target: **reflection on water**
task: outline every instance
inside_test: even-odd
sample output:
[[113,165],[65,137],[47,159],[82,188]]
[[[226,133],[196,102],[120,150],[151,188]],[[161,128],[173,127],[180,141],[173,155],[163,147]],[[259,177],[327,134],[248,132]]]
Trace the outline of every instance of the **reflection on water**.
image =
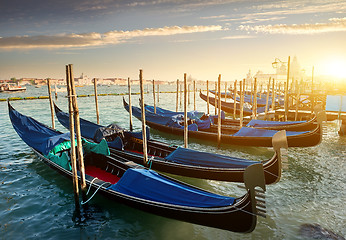
[[[304,149],[292,148],[288,151],[289,168],[283,171],[281,181],[274,185],[267,186],[266,198],[267,218],[259,218],[255,231],[249,234],[238,234],[164,218],[130,208],[97,195],[90,201],[88,209],[84,209],[78,219],[74,214],[74,203],[72,191],[72,183],[41,162],[19,138],[12,128],[8,118],[6,102],[0,102],[0,133],[1,137],[0,153],[0,239],[61,239],[65,238],[80,239],[278,239],[307,239],[298,233],[302,224],[317,224],[342,236],[346,235],[346,209],[343,205],[346,201],[345,191],[346,187],[346,137],[337,136],[336,121],[324,124],[327,130],[320,145]],[[273,155],[272,149],[234,146],[222,146],[218,150],[216,145],[197,140],[190,140],[189,147],[195,149],[255,160],[265,160]],[[122,96],[99,96],[100,121],[103,126],[115,122],[127,128],[129,120],[128,113],[122,108]],[[21,112],[33,117],[47,125],[51,125],[49,103],[47,99],[12,102],[13,106]],[[204,180],[174,176],[181,180],[212,191],[226,195],[238,196],[244,193],[243,189],[237,188],[238,184]],[[81,117],[96,122],[94,97],[77,98]],[[183,145],[183,141],[178,136],[171,136],[151,129],[151,137],[170,144]],[[159,106],[175,110],[175,93],[161,93]],[[47,96],[46,88],[28,88],[25,93],[16,93],[16,96]],[[127,86],[112,86],[110,87],[99,87],[98,93],[120,93],[127,92]],[[62,110],[67,111],[67,101],[63,93],[59,92],[57,103]],[[93,87],[77,88],[77,94],[92,94]],[[197,97],[197,110],[206,111],[206,103]],[[141,130],[141,123],[134,118],[134,130]],[[175,90],[175,86],[160,86],[161,91]],[[145,101],[152,105],[152,94],[145,94]],[[67,131],[55,120],[56,128],[61,131]],[[13,95],[0,93],[0,98],[6,98]],[[138,96],[134,95],[132,103],[138,104]],[[138,93],[138,86],[133,86],[132,91]],[[193,97],[188,108],[193,109]]]

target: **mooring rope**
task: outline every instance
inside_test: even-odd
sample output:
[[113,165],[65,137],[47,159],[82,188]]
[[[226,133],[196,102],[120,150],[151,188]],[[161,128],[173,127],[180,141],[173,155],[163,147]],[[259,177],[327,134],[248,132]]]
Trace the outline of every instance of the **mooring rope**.
[[[105,182],[100,185],[99,186],[95,191],[93,194],[88,200],[84,202],[82,200],[81,205],[87,204],[86,203],[88,202],[94,197],[97,192],[103,185],[108,183],[109,182]],[[97,179],[98,178],[94,178],[91,182],[89,186],[89,188],[86,194],[87,196],[91,188],[93,181]]]

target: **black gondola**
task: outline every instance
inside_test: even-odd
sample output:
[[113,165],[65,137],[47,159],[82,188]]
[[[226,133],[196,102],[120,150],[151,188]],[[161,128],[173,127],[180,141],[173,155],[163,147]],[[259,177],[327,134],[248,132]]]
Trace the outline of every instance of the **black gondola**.
[[[238,232],[250,232],[255,229],[258,211],[256,204],[256,185],[265,190],[264,176],[262,164],[255,164],[248,167],[244,173],[244,178],[246,194],[239,198],[230,197],[214,194],[157,173],[118,156],[107,156],[107,151],[101,154],[99,150],[108,145],[98,145],[84,141],[86,180],[87,184],[100,193],[112,199],[138,209],[166,217],[207,226]],[[59,173],[72,179],[72,172],[68,160],[68,153],[69,134],[64,134],[48,127],[31,118],[21,114],[8,103],[10,119],[14,129],[25,143],[47,164]],[[98,153],[88,150],[98,148]]]

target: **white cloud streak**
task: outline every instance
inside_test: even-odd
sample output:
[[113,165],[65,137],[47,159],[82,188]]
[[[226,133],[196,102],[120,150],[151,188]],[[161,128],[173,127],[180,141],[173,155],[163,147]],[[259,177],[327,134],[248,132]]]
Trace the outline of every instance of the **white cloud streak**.
[[168,36],[172,35],[205,32],[210,32],[224,30],[220,25],[210,25],[208,26],[174,26],[159,28],[146,28],[142,30],[124,31],[111,31],[104,33],[96,33],[96,32],[80,34],[69,34],[49,35],[27,36],[0,37],[0,48],[5,49],[19,49],[42,48],[67,48],[90,47],[119,44],[125,42],[130,39],[142,37],[157,36]]
[[249,31],[253,31],[257,33],[281,34],[314,34],[330,32],[341,32],[346,31],[346,18],[334,18],[329,20],[331,21],[327,23],[304,24],[298,24],[288,25],[284,24],[272,25],[259,25],[255,26],[245,25],[240,25],[239,30]]
[[242,39],[248,39],[255,38],[255,36],[247,35],[237,35],[233,36],[230,36],[224,37],[221,39],[227,40]]

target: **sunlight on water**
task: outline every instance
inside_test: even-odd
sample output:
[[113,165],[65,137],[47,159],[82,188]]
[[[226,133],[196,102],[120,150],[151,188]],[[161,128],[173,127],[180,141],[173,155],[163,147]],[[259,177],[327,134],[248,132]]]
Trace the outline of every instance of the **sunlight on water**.
[[[0,147],[0,233],[1,239],[128,239],[297,239],[306,239],[298,234],[300,226],[306,223],[316,223],[342,236],[346,235],[345,223],[346,209],[344,205],[346,198],[345,192],[346,186],[346,137],[337,136],[337,122],[325,123],[326,132],[320,145],[306,149],[292,148],[288,150],[289,169],[283,170],[281,182],[267,187],[266,198],[267,218],[259,217],[255,231],[249,234],[238,234],[164,218],[133,209],[99,196],[95,196],[90,203],[89,209],[83,211],[81,218],[75,217],[72,189],[72,183],[42,163],[20,139],[10,124],[6,102],[0,102],[0,133],[2,137]],[[222,146],[219,150],[215,144],[191,139],[188,147],[194,149],[254,160],[263,160],[271,157],[274,151],[269,148]],[[122,96],[99,96],[100,124],[105,125],[115,122],[128,129],[129,116],[122,106]],[[48,99],[36,100],[15,101],[11,104],[19,111],[36,119],[47,125],[51,125]],[[176,177],[191,184],[229,196],[241,196],[245,191],[236,186],[240,184]],[[78,98],[80,116],[91,121],[96,122],[94,97]],[[182,146],[183,142],[180,137],[171,136],[151,129],[151,137],[160,141]],[[159,106],[175,111],[175,93],[161,93]],[[38,89],[29,86],[27,91],[18,95],[0,94],[0,98],[6,98],[10,96],[47,96],[45,87]],[[98,93],[127,93],[127,87],[123,86],[99,87]],[[67,101],[63,93],[59,93],[57,104],[64,111],[68,110]],[[78,94],[92,94],[93,87],[77,88]],[[206,103],[197,97],[197,110],[206,111]],[[145,94],[145,102],[152,105],[152,94]],[[174,90],[175,86],[160,86],[160,91]],[[141,130],[141,123],[133,118],[135,130]],[[61,131],[67,131],[55,120],[56,128]],[[138,95],[133,95],[132,103],[138,105]],[[138,92],[138,86],[133,86],[132,92]],[[189,107],[193,111],[193,95]]]

